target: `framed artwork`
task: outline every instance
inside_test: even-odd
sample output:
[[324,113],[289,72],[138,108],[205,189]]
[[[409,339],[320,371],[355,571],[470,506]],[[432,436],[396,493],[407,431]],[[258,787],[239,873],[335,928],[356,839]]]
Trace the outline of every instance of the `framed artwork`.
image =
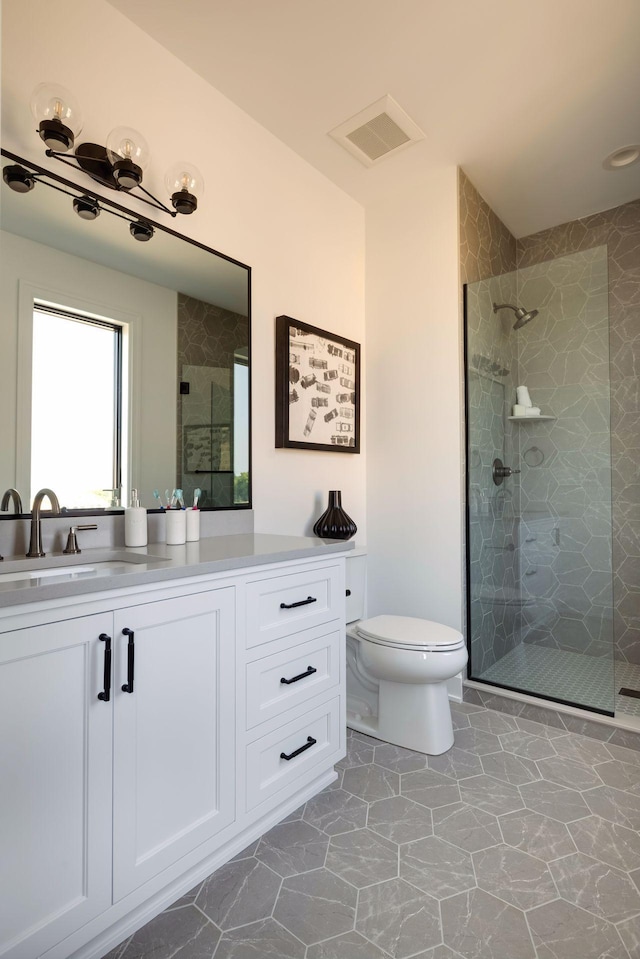
[[200,425],[185,425],[184,430],[184,468],[186,473],[206,473],[229,472],[231,468],[231,427],[226,424],[204,424]]
[[278,316],[276,322],[276,448],[283,447],[349,453],[360,453],[360,344],[286,316]]

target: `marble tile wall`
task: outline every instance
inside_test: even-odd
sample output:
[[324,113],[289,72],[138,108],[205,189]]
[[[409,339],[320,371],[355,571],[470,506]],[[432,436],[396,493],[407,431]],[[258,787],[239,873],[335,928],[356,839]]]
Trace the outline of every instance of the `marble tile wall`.
[[206,422],[209,417],[199,415],[196,398],[198,378],[206,381],[212,392],[215,424],[232,423],[232,386],[235,351],[242,349],[246,351],[249,340],[248,318],[219,307],[179,293],[178,298],[178,342],[177,357],[179,381],[191,381],[192,395],[177,398],[177,433],[178,439],[177,462],[182,465],[182,484],[187,502],[191,502],[194,488],[199,485],[203,491],[202,506],[228,506],[233,504],[233,474],[218,473],[204,478],[185,472],[183,426]]
[[515,293],[515,280],[507,276],[516,268],[516,240],[480,195],[464,172],[459,170],[460,283],[467,286],[469,326],[468,343],[468,400],[473,414],[470,418],[470,539],[473,552],[470,571],[472,658],[476,675],[489,667],[519,641],[518,610],[507,599],[513,594],[516,580],[516,551],[504,548],[514,540],[514,517],[517,513],[517,505],[491,484],[490,472],[494,454],[509,460],[512,451],[505,448],[505,421],[507,396],[512,390],[513,344],[506,334],[503,317],[491,313],[492,298],[509,302]]
[[640,199],[614,209],[555,227],[517,241],[517,267],[522,269],[570,254],[606,245],[608,253],[611,399],[614,596],[614,621],[615,655],[620,660],[640,664]]

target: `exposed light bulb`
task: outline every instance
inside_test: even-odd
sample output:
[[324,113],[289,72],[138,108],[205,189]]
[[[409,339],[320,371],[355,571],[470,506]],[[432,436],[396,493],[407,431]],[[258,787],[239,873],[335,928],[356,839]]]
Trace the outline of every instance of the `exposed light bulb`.
[[165,183],[167,190],[171,197],[172,204],[178,213],[190,214],[196,210],[199,198],[204,194],[204,181],[199,169],[192,164],[185,161],[179,161],[171,166],[165,176]]
[[34,117],[38,123],[38,133],[49,149],[63,152],[71,149],[82,128],[82,116],[75,97],[61,85],[47,82],[39,84],[35,89],[31,98],[31,109]]
[[118,127],[111,131],[107,138],[106,147],[109,160],[113,167],[113,176],[122,190],[129,190],[141,184],[143,177],[143,171],[146,167],[150,158],[150,151],[145,139],[140,133],[132,128],[124,127]]

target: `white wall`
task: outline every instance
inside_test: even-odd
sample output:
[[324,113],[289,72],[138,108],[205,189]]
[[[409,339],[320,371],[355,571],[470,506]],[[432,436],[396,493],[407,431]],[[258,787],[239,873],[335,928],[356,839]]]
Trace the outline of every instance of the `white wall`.
[[32,89],[43,80],[58,80],[74,92],[81,102],[86,121],[81,139],[103,142],[111,128],[124,123],[139,129],[148,140],[153,156],[144,184],[161,194],[165,169],[176,159],[189,158],[201,168],[207,185],[199,211],[192,217],[169,222],[172,227],[253,267],[253,469],[256,530],[297,534],[309,531],[330,489],[343,489],[343,502],[365,538],[365,453],[356,455],[278,450],[274,449],[274,317],[284,313],[361,342],[364,338],[364,211],[361,207],[103,0],[5,0],[2,5],[2,141],[5,148],[61,172],[60,165],[46,159],[28,107]]
[[[138,487],[144,507],[155,508],[152,491],[156,487],[173,486],[176,469],[177,296],[175,292],[10,233],[1,232],[0,282],[3,349],[0,353],[0,467],[0,489],[17,486],[25,502],[29,497],[29,485],[21,476],[24,472],[16,462],[17,435],[15,426],[24,409],[30,409],[29,396],[19,395],[17,378],[19,299],[27,284],[42,299],[127,322],[132,333],[130,374],[132,413],[130,422],[133,474],[128,477],[128,485]],[[74,378],[74,362],[59,368],[60,379]],[[24,390],[29,389],[30,361],[20,381]],[[61,456],[82,455],[82,451],[59,450]],[[19,431],[24,437],[30,426],[23,422]]]
[[392,192],[367,208],[367,266],[368,502],[369,522],[368,615],[384,612],[421,616],[461,629],[462,601],[462,493],[460,367],[460,325],[458,308],[457,199],[456,167],[442,167],[425,172],[418,186]]

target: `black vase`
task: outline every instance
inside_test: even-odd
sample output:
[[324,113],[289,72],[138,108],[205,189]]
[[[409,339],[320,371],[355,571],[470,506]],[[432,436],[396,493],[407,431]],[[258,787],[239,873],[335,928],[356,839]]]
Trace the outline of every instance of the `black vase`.
[[357,526],[341,507],[341,491],[329,491],[328,507],[316,522],[313,528],[314,533],[317,537],[344,540],[348,540],[356,534]]

